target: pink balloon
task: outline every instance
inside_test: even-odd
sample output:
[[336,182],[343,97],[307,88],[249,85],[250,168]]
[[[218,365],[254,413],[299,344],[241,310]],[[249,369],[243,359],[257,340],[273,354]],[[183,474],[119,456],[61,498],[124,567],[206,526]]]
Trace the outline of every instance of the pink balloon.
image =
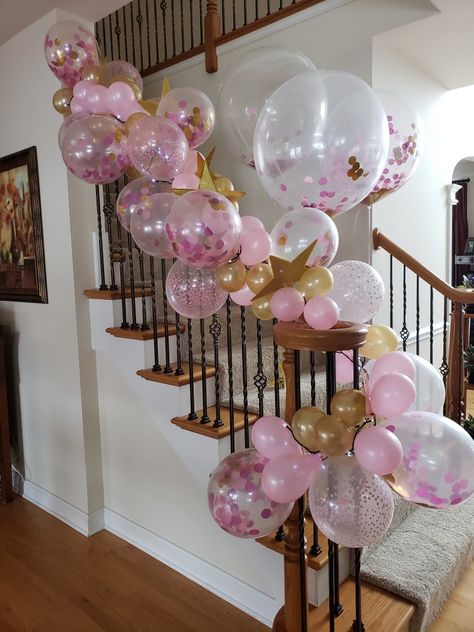
[[353,382],[354,369],[353,360],[353,350],[344,350],[346,351],[337,352],[335,357],[336,371],[336,382],[339,384],[347,384]]
[[204,156],[199,152],[197,150],[191,149],[188,154],[188,157],[185,164],[183,169],[183,173],[196,175],[198,170],[198,156],[204,161]]
[[177,175],[172,182],[172,189],[198,189],[200,182],[200,178],[192,173],[187,173],[183,171],[183,173]]
[[177,195],[173,193],[158,193],[148,197],[142,202],[131,216],[130,227],[130,231],[133,238],[137,245],[146,253],[153,256],[166,259],[173,258],[174,254],[172,246],[167,237],[165,230],[166,221],[172,207],[176,200]]
[[251,434],[252,442],[259,453],[269,459],[272,459],[282,455],[302,455],[302,449],[294,438],[290,428],[284,420],[278,417],[272,416],[262,417],[256,421],[252,428]]
[[265,230],[263,222],[258,218],[254,216],[248,215],[241,217],[242,223],[242,233],[243,235],[252,230]]
[[119,81],[110,85],[107,91],[107,104],[111,113],[122,121],[126,121],[133,113],[142,113],[148,116],[149,113],[138,103],[134,92],[130,85]]
[[91,82],[92,85],[88,87],[86,96],[84,101],[85,109],[95,114],[108,114],[113,113],[108,104],[108,89],[104,86]]
[[304,309],[304,317],[307,324],[314,329],[321,330],[326,330],[330,329],[338,322],[339,316],[339,309],[334,300],[326,296],[316,296],[309,300]]
[[166,293],[169,304],[176,312],[187,318],[194,319],[206,318],[217,312],[224,305],[228,294],[217,286],[215,269],[204,269],[192,268],[177,260],[170,269],[166,278]]
[[285,454],[271,459],[266,465],[262,475],[262,488],[266,495],[274,502],[283,503],[295,501],[302,496],[307,490],[318,470],[321,463],[321,457],[318,455],[301,455]]
[[409,409],[416,399],[416,388],[412,380],[405,375],[398,373],[384,374],[375,384],[370,395],[370,403],[373,413],[378,416],[385,417],[395,416],[401,414]]
[[189,150],[186,138],[181,130],[172,122],[157,116],[147,116],[138,121],[129,132],[128,143],[130,161],[139,172],[152,178],[158,180],[170,181],[182,172]]
[[354,443],[354,452],[360,465],[366,470],[374,474],[381,475],[385,475],[389,474],[402,464],[403,458],[403,449],[401,443],[394,433],[382,427],[369,427],[361,430],[356,436]]
[[293,288],[281,288],[274,293],[270,301],[270,309],[275,317],[284,322],[290,322],[298,319],[303,313],[305,306],[303,295],[297,290]]
[[395,352],[389,352],[375,361],[370,374],[368,388],[369,392],[371,392],[374,385],[380,377],[388,373],[400,373],[405,375],[413,381],[415,380],[416,370],[415,363],[406,352],[393,351]]
[[239,290],[230,294],[231,299],[237,304],[241,306],[246,306],[250,305],[252,300],[255,295],[250,289],[246,283],[245,283],[243,287]]
[[263,229],[252,229],[242,235],[241,242],[241,250],[240,259],[243,264],[247,266],[252,266],[265,260],[269,255],[271,251],[271,240],[269,234]]

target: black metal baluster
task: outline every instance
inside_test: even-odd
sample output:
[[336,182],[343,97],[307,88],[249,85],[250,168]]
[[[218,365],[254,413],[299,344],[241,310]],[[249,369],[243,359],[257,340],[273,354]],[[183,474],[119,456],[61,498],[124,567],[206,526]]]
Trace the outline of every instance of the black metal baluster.
[[114,263],[113,244],[112,223],[112,219],[115,209],[111,202],[110,189],[110,185],[108,184],[103,187],[104,197],[104,202],[103,211],[106,221],[106,228],[108,236],[109,246],[110,281],[109,288],[111,290],[117,290],[118,288],[116,283]]
[[96,22],[94,26],[94,31],[96,42],[100,53],[100,51],[102,42],[99,33],[99,22]]
[[457,393],[458,415],[455,421],[460,424],[464,416],[463,395],[463,391],[465,391],[465,385],[464,354],[464,305],[454,303],[452,304],[453,314],[459,313],[458,346],[458,363],[461,373],[461,383],[458,384]]
[[225,0],[221,0],[221,6],[222,34],[225,34],[226,32],[226,28],[225,9]]
[[199,7],[200,21],[199,19],[200,25],[200,44],[202,45],[204,42],[204,33],[203,24],[204,20],[203,11],[203,0],[199,0]]
[[[276,343],[274,335],[273,337],[273,357],[274,379],[274,394],[275,412],[275,416],[280,417],[280,378],[279,355],[279,351],[278,346]],[[277,319],[273,319],[273,325],[277,324]]]
[[110,13],[107,18],[108,20],[109,31],[110,49],[110,53],[111,61],[115,59],[114,53],[113,38],[112,16]]
[[234,2],[232,2],[232,30],[236,31],[236,3]]
[[311,405],[315,407],[316,401],[316,396],[315,365],[315,354],[312,350],[310,353],[310,378],[311,400]]
[[448,302],[447,298],[444,298],[443,320],[442,351],[442,362],[439,370],[443,378],[444,385],[446,386],[447,378],[449,371],[449,366],[447,362],[447,340],[448,318]]
[[419,355],[420,353],[420,289],[419,284],[420,286],[420,280],[418,274],[416,277],[416,354]]
[[390,277],[389,286],[390,298],[389,296],[390,304],[390,327],[393,328],[394,318],[394,296],[393,273],[393,255],[390,255]]
[[159,362],[159,352],[158,329],[158,325],[156,305],[156,291],[155,276],[154,259],[151,255],[149,259],[150,279],[152,310],[153,345],[154,349],[154,363],[152,369],[155,372],[161,372],[162,368]]
[[250,446],[248,398],[248,374],[247,355],[246,332],[246,311],[245,307],[240,307],[241,338],[242,370],[243,390],[244,424],[244,435],[245,449]]
[[434,287],[430,286],[430,329],[429,333],[430,347],[430,363],[433,364],[434,354],[434,331],[433,320],[434,314],[433,316],[434,308],[434,295],[433,288]]
[[[354,574],[355,586],[355,618],[352,625],[353,632],[364,632],[365,628],[362,621],[361,594],[361,586],[360,565],[362,549],[357,547],[354,551],[354,564],[355,570]],[[353,389],[359,389],[360,385],[359,354],[359,349],[353,349]]]
[[140,285],[141,300],[142,310],[142,323],[140,328],[143,332],[150,329],[147,318],[146,299],[145,276],[144,261],[144,254],[142,250],[137,247],[137,250],[139,254],[139,263]]
[[259,18],[259,11],[258,0],[255,0],[255,19],[258,20]]
[[256,319],[257,346],[257,371],[254,377],[254,383],[258,392],[259,418],[264,415],[264,391],[267,385],[267,378],[263,370],[262,336],[261,325],[260,319]]
[[129,273],[130,289],[131,309],[132,321],[130,325],[131,329],[135,330],[139,329],[136,312],[136,305],[135,298],[136,300],[135,287],[135,278],[134,269],[133,252],[134,246],[132,238],[129,232],[127,236],[128,240],[128,257]]
[[215,406],[216,414],[213,426],[215,429],[224,425],[221,416],[220,393],[220,377],[219,354],[219,339],[221,334],[222,328],[217,314],[213,314],[210,326],[210,330],[213,340],[214,357],[215,377]]
[[407,294],[406,271],[406,264],[403,267],[403,321],[402,328],[400,332],[400,336],[402,340],[403,351],[406,351],[407,343],[409,336],[409,331],[407,328]]
[[193,338],[192,327],[193,321],[189,318],[187,323],[188,341],[188,347],[189,369],[189,373],[190,377],[189,381],[190,393],[190,412],[188,415],[188,420],[193,421],[197,419],[197,415],[195,411],[195,405],[194,382],[194,363],[193,342]]
[[172,32],[172,44],[173,56],[176,56],[176,35],[175,14],[175,4],[173,0],[171,3],[171,10]]
[[158,9],[157,0],[153,0],[154,4],[154,34],[153,34],[155,45],[155,56],[156,58],[155,63],[158,64],[160,60],[159,57],[159,51],[158,28]]
[[97,184],[95,188],[96,192],[96,212],[97,216],[98,238],[99,259],[100,281],[100,290],[107,290],[108,287],[105,281],[105,271],[102,228],[101,207],[100,190]]
[[122,18],[124,29],[124,40],[125,56],[124,54],[125,62],[129,60],[128,44],[127,35],[127,29],[126,10],[126,6],[124,5],[121,10],[122,10]]
[[102,28],[102,45],[103,49],[102,51],[105,59],[107,56],[107,48],[106,33],[105,20],[101,20]]
[[161,259],[161,281],[162,291],[164,331],[165,343],[165,364],[164,373],[167,374],[173,373],[173,369],[170,362],[170,339],[169,330],[168,307],[168,303],[166,293],[166,278],[167,272],[165,259]]
[[164,60],[168,60],[167,32],[166,34],[166,16],[167,4],[166,0],[161,0],[160,5],[160,6],[162,13],[163,31],[164,53]]
[[133,16],[133,4],[131,3],[129,4],[130,12],[130,29],[132,45],[132,63],[135,67],[136,65],[136,60],[135,39],[135,28]]
[[151,66],[151,55],[150,32],[150,25],[149,8],[150,2],[149,0],[145,0],[145,7],[146,29],[146,36],[147,50],[148,60],[148,64],[147,68]]
[[271,11],[270,0],[267,0],[267,15],[270,15],[271,13]]
[[[124,263],[125,257],[123,247],[123,238],[122,227],[118,219],[117,213],[115,215],[115,219],[116,223],[118,240],[119,262],[120,287],[121,297],[122,322],[120,327],[123,329],[129,329],[129,324],[127,318],[126,293],[125,282]],[[117,179],[115,183],[115,188],[116,200],[119,194],[119,183]]]
[[184,33],[185,35],[184,28],[184,17],[183,4],[183,0],[179,0],[180,2],[180,21],[181,41],[181,53],[183,53],[185,49],[185,44]]
[[232,303],[229,296],[226,301],[226,332],[227,354],[228,377],[229,399],[229,413],[230,435],[230,449],[231,453],[235,451],[235,415],[233,397],[234,392],[233,375],[232,341]]
[[142,41],[142,28],[143,18],[141,10],[141,0],[137,0],[137,11],[136,20],[138,27],[139,50],[140,56],[140,70],[144,70],[143,42]]
[[247,5],[247,0],[244,0],[243,7],[244,22],[244,26],[248,24],[248,20]]
[[194,17],[193,6],[194,0],[189,0],[190,25],[190,46],[192,50],[194,47]]
[[115,24],[114,31],[116,36],[117,46],[117,56],[119,60],[121,57],[121,37],[120,37],[122,32],[120,27],[119,18],[119,10],[115,11]]
[[184,375],[184,371],[182,367],[181,339],[181,327],[180,316],[176,311],[175,314],[176,339],[176,368],[174,372],[175,375],[178,376]]
[[334,543],[328,539],[328,571],[329,593],[328,603],[329,607],[329,616],[330,632],[335,632],[335,619],[336,615],[335,610],[334,579]]
[[205,326],[204,319],[200,319],[200,338],[201,360],[201,371],[202,381],[201,379],[202,388],[203,412],[200,421],[201,424],[206,424],[210,422],[210,419],[208,415],[207,396],[206,366],[205,332]]

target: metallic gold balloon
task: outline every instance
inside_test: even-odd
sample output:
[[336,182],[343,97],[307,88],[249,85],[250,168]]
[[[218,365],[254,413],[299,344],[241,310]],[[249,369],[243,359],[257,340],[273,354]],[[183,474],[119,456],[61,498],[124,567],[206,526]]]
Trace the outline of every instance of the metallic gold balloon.
[[347,451],[351,449],[354,435],[353,431],[347,427],[345,423],[340,419],[332,415],[320,417],[316,423],[314,428],[315,436],[315,444],[319,450],[328,456],[339,456],[344,455]]
[[234,191],[234,186],[231,180],[228,178],[224,176],[218,176],[214,178],[214,183],[218,192],[229,191]]
[[272,269],[270,265],[265,263],[260,263],[250,267],[247,272],[246,281],[249,288],[256,294],[262,290],[268,283],[273,277]]
[[298,410],[293,417],[292,422],[292,428],[294,436],[299,443],[309,450],[314,452],[318,451],[315,429],[315,425],[321,417],[326,416],[325,413],[316,407],[312,406],[307,406]]
[[244,286],[246,277],[246,270],[244,264],[241,263],[239,259],[234,262],[225,264],[218,267],[216,272],[217,284],[219,287],[227,292],[235,292],[239,290]]
[[142,177],[143,173],[142,175],[133,165],[129,165],[125,171],[126,177],[130,180],[136,179]]
[[361,391],[354,389],[342,389],[335,394],[332,399],[330,405],[331,414],[338,417],[349,427],[357,425],[365,418],[366,412],[366,400],[365,396]]
[[133,90],[135,94],[137,101],[141,100],[143,96],[141,88],[127,75],[116,75],[112,77],[112,78],[110,83],[123,82],[130,86]]
[[56,111],[64,116],[68,116],[71,114],[70,105],[69,105],[73,95],[73,88],[65,87],[60,89],[55,92],[52,99],[53,105]]
[[147,115],[141,112],[137,112],[128,117],[128,118],[125,123],[125,128],[127,135],[130,131],[138,121],[147,116]]
[[83,68],[81,75],[82,80],[92,81],[95,83],[99,83],[103,85],[106,85],[105,69],[101,66],[89,65]]
[[380,325],[373,325],[369,327],[366,341],[363,346],[359,348],[360,355],[372,359],[376,359],[389,352],[396,351],[398,347],[398,338],[396,332],[388,326]]
[[272,312],[270,308],[270,300],[273,295],[270,294],[259,299],[252,300],[251,304],[251,308],[253,315],[257,318],[261,320],[270,320],[274,317]]
[[316,296],[321,296],[329,293],[332,288],[334,283],[334,279],[331,271],[326,268],[318,266],[314,266],[307,269],[296,283],[295,286],[304,296],[308,300]]

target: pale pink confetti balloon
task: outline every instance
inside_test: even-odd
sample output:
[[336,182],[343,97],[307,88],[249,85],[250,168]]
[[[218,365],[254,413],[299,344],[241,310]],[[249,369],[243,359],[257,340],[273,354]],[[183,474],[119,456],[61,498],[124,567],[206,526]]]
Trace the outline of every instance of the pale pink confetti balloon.
[[208,96],[200,90],[189,87],[181,87],[170,90],[161,100],[156,113],[172,121],[181,128],[189,144],[190,149],[193,149],[205,142],[209,137],[213,130],[215,122],[215,112],[212,102]]
[[167,193],[171,192],[171,188],[168,183],[155,181],[147,177],[140,177],[132,180],[126,184],[117,197],[116,208],[117,216],[123,228],[128,231],[130,230],[131,217],[139,206],[145,202],[149,197],[159,193]]
[[171,266],[166,279],[166,293],[169,304],[175,311],[186,318],[197,319],[206,318],[217,312],[224,305],[228,294],[217,286],[216,274],[215,269],[200,269],[191,267],[178,260]]
[[146,253],[153,256],[165,259],[173,258],[174,254],[172,246],[167,237],[165,229],[165,225],[170,211],[177,198],[176,194],[172,193],[159,193],[147,197],[140,203],[131,217],[130,228],[131,235],[138,246]]

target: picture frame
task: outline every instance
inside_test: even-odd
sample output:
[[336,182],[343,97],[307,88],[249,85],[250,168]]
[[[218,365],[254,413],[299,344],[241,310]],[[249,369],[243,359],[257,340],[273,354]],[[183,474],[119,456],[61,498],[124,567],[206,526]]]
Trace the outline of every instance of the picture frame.
[[468,237],[467,241],[466,242],[464,254],[469,255],[470,255],[474,254],[474,237]]
[[10,155],[0,158],[0,300],[40,303],[48,303],[39,182],[36,147],[30,147]]

